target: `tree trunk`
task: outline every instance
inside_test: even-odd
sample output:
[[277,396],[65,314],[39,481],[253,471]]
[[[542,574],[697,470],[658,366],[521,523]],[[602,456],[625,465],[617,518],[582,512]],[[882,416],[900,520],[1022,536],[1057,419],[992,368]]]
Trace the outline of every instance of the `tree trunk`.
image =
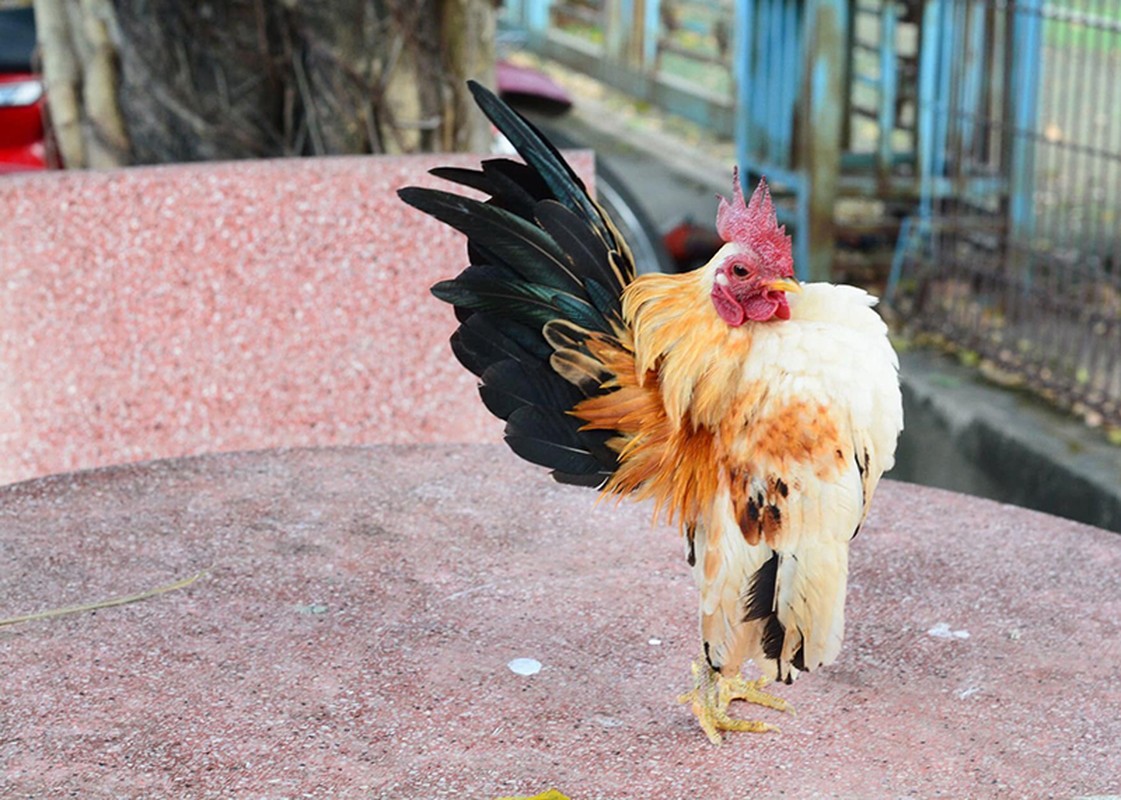
[[34,0],[37,33],[48,105],[60,158],[66,167],[108,168],[128,163],[130,148],[125,125],[117,99],[118,78],[115,46],[112,41],[112,30],[115,22],[112,7],[108,0]]
[[468,77],[493,86],[495,0],[334,0],[328,4],[286,0],[233,0],[184,3],[180,0],[34,0],[51,112],[59,148],[68,167],[302,155],[485,149],[490,134],[481,116],[474,112],[464,85]]

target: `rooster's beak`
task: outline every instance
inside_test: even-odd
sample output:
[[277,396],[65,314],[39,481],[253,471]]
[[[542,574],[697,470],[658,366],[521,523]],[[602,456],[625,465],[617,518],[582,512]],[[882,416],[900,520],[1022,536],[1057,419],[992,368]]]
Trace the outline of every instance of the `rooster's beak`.
[[766,288],[773,291],[792,292],[798,293],[802,291],[802,286],[798,281],[792,278],[783,278],[766,283]]

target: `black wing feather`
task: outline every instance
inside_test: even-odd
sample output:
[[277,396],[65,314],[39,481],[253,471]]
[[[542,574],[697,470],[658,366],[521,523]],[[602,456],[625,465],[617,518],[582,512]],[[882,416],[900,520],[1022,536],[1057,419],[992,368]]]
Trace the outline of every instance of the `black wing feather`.
[[493,159],[483,163],[483,170],[490,184],[496,202],[527,219],[532,219],[532,211],[537,204],[537,198],[547,191],[543,181],[537,176],[526,165],[506,159]]
[[584,282],[585,290],[590,301],[603,317],[609,319],[613,317],[621,318],[621,309],[619,305],[619,296],[611,292],[593,278],[587,278]]
[[630,251],[560,153],[539,131],[484,88],[470,84],[479,106],[514,146],[526,163],[500,158],[484,161],[480,170],[446,167],[434,169],[432,174],[488,195],[485,202],[438,190],[411,187],[400,190],[401,199],[467,235],[469,266],[454,279],[439,282],[431,290],[436,297],[453,305],[460,324],[451,341],[454,354],[464,366],[480,378],[480,394],[489,411],[507,421],[506,442],[521,457],[551,469],[555,480],[578,485],[602,486],[618,467],[618,454],[609,443],[617,432],[582,430],[582,421],[570,412],[583,399],[609,390],[603,384],[612,376],[584,344],[590,335],[614,340],[621,317],[621,293],[636,273]]

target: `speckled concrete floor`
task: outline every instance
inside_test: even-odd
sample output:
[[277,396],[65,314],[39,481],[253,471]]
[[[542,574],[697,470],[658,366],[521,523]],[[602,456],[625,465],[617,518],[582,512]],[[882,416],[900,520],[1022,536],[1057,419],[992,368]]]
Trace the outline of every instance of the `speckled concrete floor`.
[[[685,685],[697,643],[695,598],[676,532],[648,526],[649,507],[594,503],[594,492],[558,486],[496,445],[299,450],[213,456],[52,477],[0,489],[0,616],[121,595],[208,570],[193,586],[133,604],[0,629],[0,797],[490,798],[559,788],[572,798],[801,798],[1057,797],[1117,793],[1121,785],[1121,537],[1054,518],[945,492],[888,482],[854,548],[847,643],[838,664],[779,690],[798,709],[795,717],[761,713],[784,728],[779,735],[736,735],[714,749],[674,697]],[[536,676],[515,675],[506,664],[522,656],[544,665]]]
[[[0,797],[227,797],[486,798],[561,788],[569,797],[1068,797],[1121,790],[1121,538],[1010,507],[889,482],[854,549],[848,645],[837,665],[780,691],[799,709],[776,736],[736,736],[714,750],[674,700],[697,646],[694,597],[675,533],[648,527],[650,509],[594,503],[594,494],[556,485],[497,446],[280,450],[151,463],[60,475],[0,488],[0,617],[124,595],[206,570],[192,586],[131,604],[0,628]],[[461,244],[443,226],[400,208],[392,193],[440,158],[247,163],[8,178],[0,203],[0,481],[131,460],[218,450],[364,442],[496,442],[500,429],[476,400],[473,381],[446,352],[452,314],[427,297],[427,287],[462,260]],[[519,656],[542,662],[535,676],[516,675],[506,665]]]
[[[409,183],[449,186],[424,174],[435,164],[478,164],[478,156],[437,156],[398,158],[325,158],[7,176],[0,197],[0,482],[112,463],[215,451],[298,445],[434,441],[498,441],[502,427],[474,400],[474,379],[449,357],[447,339],[454,327],[452,312],[428,294],[429,285],[456,272],[465,261],[461,236],[397,200],[396,189]],[[591,154],[572,154],[574,168],[591,176]]]

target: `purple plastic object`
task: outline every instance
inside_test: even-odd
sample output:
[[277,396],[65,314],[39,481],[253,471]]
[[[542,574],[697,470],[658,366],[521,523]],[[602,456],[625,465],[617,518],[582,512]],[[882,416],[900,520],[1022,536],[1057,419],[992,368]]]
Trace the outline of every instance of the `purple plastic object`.
[[532,105],[535,109],[557,113],[563,113],[572,107],[572,99],[568,93],[545,74],[535,69],[519,66],[506,61],[499,61],[496,66],[496,80],[498,92],[505,100],[515,105]]

